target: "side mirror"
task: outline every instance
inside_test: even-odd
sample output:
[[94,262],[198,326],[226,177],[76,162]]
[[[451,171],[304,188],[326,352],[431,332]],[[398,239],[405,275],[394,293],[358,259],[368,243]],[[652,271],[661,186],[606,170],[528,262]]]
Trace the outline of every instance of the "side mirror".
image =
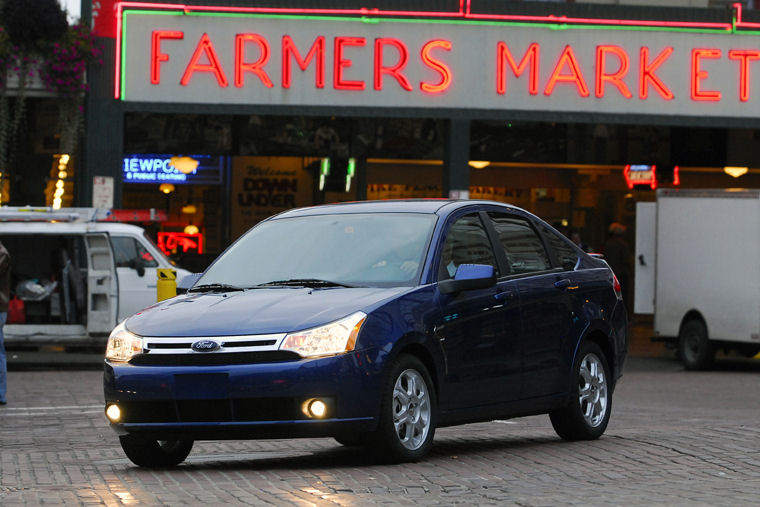
[[192,273],[181,278],[177,284],[177,294],[183,294],[195,284],[199,279],[202,275],[202,273]]
[[135,269],[139,277],[143,277],[144,276],[146,272],[144,264],[141,260],[136,259],[132,259],[129,264],[132,269]]
[[445,280],[438,283],[438,288],[441,293],[446,294],[452,294],[468,290],[472,290],[483,289],[495,286],[496,282],[495,270],[493,266],[477,264],[463,264],[458,267],[453,279]]

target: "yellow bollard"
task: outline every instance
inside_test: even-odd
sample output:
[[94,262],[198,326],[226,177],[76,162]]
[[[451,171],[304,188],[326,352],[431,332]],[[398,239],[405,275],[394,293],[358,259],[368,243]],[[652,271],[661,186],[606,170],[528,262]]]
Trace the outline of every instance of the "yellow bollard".
[[157,275],[158,279],[157,284],[157,301],[161,301],[176,296],[177,292],[176,274],[176,270],[164,268],[157,268]]

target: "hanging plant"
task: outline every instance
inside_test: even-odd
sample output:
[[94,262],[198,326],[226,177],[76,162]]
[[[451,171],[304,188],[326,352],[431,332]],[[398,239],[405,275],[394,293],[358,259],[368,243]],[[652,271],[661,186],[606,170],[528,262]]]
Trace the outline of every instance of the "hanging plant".
[[62,39],[52,44],[52,51],[46,62],[40,69],[40,77],[47,89],[56,93],[62,100],[59,106],[59,120],[60,148],[61,152],[70,154],[74,152],[77,140],[83,124],[83,102],[84,94],[88,89],[85,78],[87,66],[91,63],[97,63],[102,64],[102,50],[98,44],[96,38],[84,24],[72,25]]

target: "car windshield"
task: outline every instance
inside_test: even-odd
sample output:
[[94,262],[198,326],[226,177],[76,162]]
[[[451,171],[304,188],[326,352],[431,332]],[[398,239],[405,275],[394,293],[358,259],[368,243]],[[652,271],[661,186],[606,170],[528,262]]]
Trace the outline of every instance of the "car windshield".
[[216,284],[232,285],[247,288],[262,286],[303,286],[316,287],[363,286],[411,286],[418,282],[424,259],[436,219],[436,215],[411,213],[368,213],[364,214],[341,214],[275,219],[261,223],[246,234],[209,267],[196,286]]

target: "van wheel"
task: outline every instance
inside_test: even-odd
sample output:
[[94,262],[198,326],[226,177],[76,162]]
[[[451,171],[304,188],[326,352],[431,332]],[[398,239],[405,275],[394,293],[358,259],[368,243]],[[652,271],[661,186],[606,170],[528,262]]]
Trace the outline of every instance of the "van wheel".
[[193,440],[168,440],[170,441],[148,439],[132,435],[119,436],[119,438],[122,448],[129,459],[135,464],[143,467],[154,468],[173,467],[184,461],[189,454],[193,446]]
[[584,342],[579,349],[573,368],[573,379],[570,396],[570,402],[565,408],[550,413],[550,420],[555,431],[563,440],[590,440],[598,438],[604,433],[610,418],[612,398],[612,387],[608,364],[606,358],[598,345],[592,342]]
[[434,438],[437,406],[433,384],[426,368],[420,360],[410,355],[402,355],[392,364],[386,384],[381,395],[381,411],[377,430],[368,436],[367,445],[376,457],[385,462],[407,462],[420,460],[430,449]]
[[708,340],[707,331],[704,323],[699,320],[688,320],[682,327],[679,334],[679,354],[682,362],[686,370],[702,370],[710,367],[714,361],[716,350],[714,344]]

